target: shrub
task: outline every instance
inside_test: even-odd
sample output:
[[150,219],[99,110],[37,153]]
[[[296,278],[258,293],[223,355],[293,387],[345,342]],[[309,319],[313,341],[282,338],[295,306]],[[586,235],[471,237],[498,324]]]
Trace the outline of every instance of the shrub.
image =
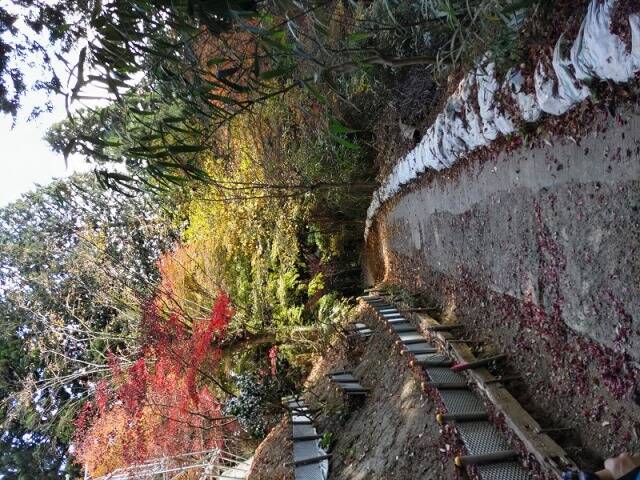
[[251,435],[257,438],[262,438],[268,433],[269,429],[279,421],[283,412],[281,401],[281,397],[292,394],[295,390],[295,380],[292,376],[291,366],[284,360],[278,358],[276,362],[276,375],[272,374],[269,366],[255,372],[247,372],[236,375],[234,379],[238,390],[237,396],[229,400],[222,409],[224,414],[234,416],[242,427]]

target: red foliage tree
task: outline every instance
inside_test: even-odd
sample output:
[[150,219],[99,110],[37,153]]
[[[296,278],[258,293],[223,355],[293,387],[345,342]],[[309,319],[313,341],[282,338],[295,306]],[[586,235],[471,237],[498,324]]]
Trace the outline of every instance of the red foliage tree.
[[94,401],[86,403],[76,421],[75,449],[77,459],[86,466],[92,475],[100,475],[119,467],[130,465],[151,457],[168,456],[223,446],[235,427],[232,422],[221,414],[221,404],[203,378],[203,372],[213,372],[221,357],[220,345],[224,338],[232,315],[229,297],[224,293],[219,293],[209,317],[199,321],[186,320],[174,312],[164,315],[159,307],[158,299],[146,303],[143,310],[141,355],[125,369],[113,354],[108,359],[112,375],[109,383],[103,380],[97,384]]

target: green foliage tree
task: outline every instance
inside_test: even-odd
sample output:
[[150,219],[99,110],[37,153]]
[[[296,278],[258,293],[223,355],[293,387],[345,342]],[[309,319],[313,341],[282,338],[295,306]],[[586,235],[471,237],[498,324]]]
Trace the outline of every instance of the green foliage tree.
[[[52,93],[62,93],[64,80],[60,79],[54,67],[55,57],[68,55],[73,49],[78,39],[86,35],[85,25],[80,22],[73,22],[88,8],[88,2],[83,0],[68,2],[61,1],[55,3],[39,0],[13,0],[0,5],[0,113],[16,116],[20,107],[23,95],[31,88],[42,90]],[[43,72],[30,85],[25,77],[26,70],[36,68],[37,64]],[[44,106],[35,107],[32,116],[52,107],[48,101]]]
[[[67,96],[69,100],[80,99],[82,87],[93,81],[117,97],[135,72],[145,71],[163,78],[179,77],[178,70],[162,65],[162,60],[174,60],[185,54],[189,60],[195,59],[187,39],[198,35],[197,27],[202,24],[211,32],[218,35],[231,27],[234,11],[250,11],[257,5],[254,0],[209,1],[189,0],[183,2],[118,0],[110,2],[98,0],[59,0],[52,2],[41,0],[13,0],[0,8],[0,112],[16,115],[22,98],[30,87]],[[29,85],[25,79],[24,66],[33,67],[37,65],[48,75]],[[72,70],[74,82],[67,85],[62,74],[63,69]]]
[[[0,407],[0,417],[3,421],[3,427],[0,436],[0,475],[8,479],[25,480],[35,478],[50,479],[57,478],[66,470],[65,459],[66,449],[64,444],[60,445],[48,435],[30,430],[28,420],[17,418],[9,413],[10,405],[3,403]],[[17,329],[6,327],[19,324],[18,314],[8,302],[0,302],[0,323],[3,327],[0,336],[0,398],[6,399],[22,388],[22,381],[33,371],[43,366],[36,355],[25,351],[23,340]]]
[[[14,41],[1,43],[0,96],[7,112],[15,113],[20,97],[26,88],[21,70],[9,61],[11,56],[23,58],[30,52],[39,53],[52,76],[51,81],[38,83],[39,88],[66,95],[68,105],[98,98],[109,100],[109,107],[77,110],[72,120],[56,127],[49,137],[53,146],[65,154],[80,152],[98,164],[124,163],[128,169],[101,168],[103,182],[116,188],[138,184],[151,176],[159,185],[194,180],[208,180],[198,165],[198,153],[213,148],[221,140],[217,130],[272,99],[301,88],[323,105],[332,117],[329,127],[331,141],[354,148],[357,132],[344,126],[360,108],[349,96],[360,74],[369,75],[378,83],[385,70],[396,70],[413,65],[425,65],[445,73],[462,62],[473,62],[486,50],[506,51],[515,49],[514,35],[525,10],[538,2],[534,0],[511,1],[477,0],[470,2],[430,0],[418,4],[394,5],[393,13],[387,1],[377,1],[369,5],[328,0],[312,0],[300,2],[258,2],[254,0],[211,1],[85,0],[46,2],[39,0],[14,0],[14,9],[0,9],[0,28]],[[19,25],[36,33],[48,30],[51,44],[46,48],[19,29]],[[49,51],[53,51],[70,81],[61,83]]]
[[63,155],[78,154],[88,161],[97,165],[96,171],[102,184],[134,194],[140,191],[139,187],[154,191],[193,181],[212,181],[199,166],[199,156],[206,148],[201,125],[202,119],[195,118],[187,113],[188,107],[183,101],[176,99],[172,102],[151,93],[141,95],[130,93],[122,96],[121,100],[100,108],[79,110],[71,118],[53,125],[48,131],[45,137],[54,151]]
[[91,391],[96,377],[108,371],[107,350],[125,359],[131,350],[139,348],[135,341],[139,297],[152,289],[158,277],[156,259],[175,239],[174,233],[158,215],[150,198],[146,195],[124,200],[114,192],[102,190],[92,175],[80,175],[38,189],[0,211],[0,304],[3,314],[0,320],[5,335],[3,353],[3,402],[1,411],[8,433],[7,440],[16,445],[16,451],[6,452],[9,457],[19,459],[36,449],[46,450],[60,461],[59,452],[65,450],[72,436],[73,420],[79,404]]
[[[293,4],[247,0],[170,2],[122,0],[107,2],[84,0],[46,4],[30,0],[16,0],[25,20],[37,15],[53,17],[51,39],[63,43],[58,58],[69,72],[69,83],[63,86],[59,79],[40,87],[66,95],[68,104],[100,97],[109,99],[114,106],[78,114],[68,129],[82,134],[77,136],[58,135],[57,148],[67,154],[80,149],[90,153],[92,162],[123,161],[112,152],[123,151],[128,167],[143,166],[152,178],[177,179],[176,170],[189,176],[199,173],[184,155],[198,152],[211,143],[212,132],[261,103],[302,86],[326,103],[326,98],[315,85],[321,84],[335,90],[337,77],[365,65],[386,65],[392,67],[434,60],[430,58],[395,59],[377,49],[362,44],[369,36],[367,32],[345,39],[336,38],[325,24],[352,22],[355,11],[339,2],[327,1]],[[7,13],[6,28],[15,38],[21,33],[14,28],[20,15]],[[106,170],[103,176],[116,184],[126,179],[122,171]],[[40,48],[45,62],[55,77],[55,69],[46,49]],[[8,63],[0,77],[22,74]],[[13,104],[26,87],[15,82]],[[187,134],[197,141],[176,141],[178,132]],[[78,48],[71,54],[66,45],[74,40]],[[41,24],[25,21],[33,29],[43,30]],[[105,122],[108,127],[100,129],[98,120]],[[8,48],[7,52],[19,52],[19,47]],[[309,33],[302,28],[309,25]]]

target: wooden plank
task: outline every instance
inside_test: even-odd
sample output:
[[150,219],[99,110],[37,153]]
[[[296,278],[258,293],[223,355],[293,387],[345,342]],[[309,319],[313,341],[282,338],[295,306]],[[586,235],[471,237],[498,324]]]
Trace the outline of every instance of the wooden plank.
[[315,435],[308,435],[296,436],[290,435],[290,439],[295,442],[298,441],[307,441],[321,439],[323,435],[319,435],[317,434]]
[[437,310],[437,308],[435,307],[425,307],[421,308],[416,308],[398,309],[399,312],[404,313],[419,313],[433,311]]
[[327,454],[316,457],[289,462],[287,462],[283,465],[288,466],[292,466],[296,467],[318,463],[331,458],[331,454]]
[[463,325],[459,324],[442,324],[438,323],[435,325],[431,325],[427,327],[427,330],[431,332],[444,331],[448,331],[456,329],[463,328]]
[[[550,437],[544,433],[537,433],[543,430],[538,423],[502,385],[495,382],[496,378],[485,367],[467,371],[468,376],[493,405],[496,411],[503,414],[506,425],[533,455],[540,464],[550,470],[558,478],[562,478],[563,471],[568,468],[577,468],[574,462],[570,459],[565,450]],[[427,314],[417,314],[420,320],[420,328],[440,342],[446,350],[459,362],[472,362],[478,360],[465,342],[450,343],[447,341],[453,338],[451,334],[445,331],[430,331],[429,327],[437,327],[441,324]]]
[[511,450],[496,452],[480,455],[467,455],[455,457],[454,462],[456,466],[461,467],[469,465],[479,465],[511,460],[518,457],[518,452]]

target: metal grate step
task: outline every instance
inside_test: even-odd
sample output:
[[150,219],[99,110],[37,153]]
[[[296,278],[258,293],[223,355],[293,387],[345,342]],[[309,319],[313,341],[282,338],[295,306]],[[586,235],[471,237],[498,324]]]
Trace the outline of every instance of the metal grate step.
[[534,477],[531,472],[527,470],[515,461],[511,461],[505,462],[484,465],[480,465],[476,467],[479,475],[482,480],[530,480]]
[[403,323],[410,323],[403,317],[399,317],[399,318],[387,320],[387,323],[390,325],[398,324]]
[[293,448],[295,462],[296,461],[317,457],[318,455],[318,439],[312,440],[298,440],[293,442]]
[[505,451],[511,449],[501,432],[492,424],[486,421],[473,421],[469,422],[461,422],[456,424],[456,428],[470,455],[481,455],[499,451]]
[[[418,364],[422,364],[431,382],[464,387],[468,383],[464,376],[454,372],[446,365],[452,363],[448,356],[440,354],[418,353],[433,346],[392,306],[386,303],[379,297],[372,296],[364,299],[383,317],[398,336],[401,342],[409,342],[402,346],[407,352],[415,352],[415,359]],[[470,455],[485,455],[510,450],[509,444],[501,432],[490,422],[483,420],[455,422],[458,433],[467,450]],[[471,390],[461,389],[438,389],[439,394],[449,415],[461,414],[471,417],[475,415],[486,416],[486,408],[481,398]],[[482,480],[532,480],[532,473],[514,461],[508,460],[485,465],[479,465],[475,467]],[[442,366],[432,365],[439,362]]]
[[359,382],[357,378],[350,373],[342,372],[344,373],[329,374],[329,378],[334,382],[338,388],[342,390],[342,392],[348,395],[364,395],[370,390],[362,386]]
[[386,303],[380,302],[375,302],[371,303],[370,301],[370,305],[379,312],[382,310],[387,310],[394,307]]
[[329,374],[330,379],[336,382],[357,382],[357,380],[352,374],[348,373],[344,373],[340,374]]
[[325,461],[308,465],[301,466],[295,467],[295,480],[326,480],[328,475],[328,468],[324,465],[329,463]]
[[316,435],[316,431],[314,426],[310,424],[306,424],[302,425],[298,424],[293,424],[293,437],[306,437]]
[[474,393],[467,390],[440,390],[439,392],[448,413],[453,414],[476,414],[487,413],[483,401]]
[[320,446],[320,442],[317,431],[311,421],[311,417],[300,413],[308,408],[305,404],[303,399],[299,397],[284,397],[283,402],[289,407],[292,424],[293,450],[294,472],[295,480],[327,480],[329,467],[328,458],[324,449]]
[[384,316],[384,314],[395,313],[399,313],[399,310],[395,308],[391,307],[392,308],[380,309],[379,312],[382,313]]
[[418,333],[406,332],[408,333],[399,333],[398,335],[399,339],[403,342],[407,341],[422,340],[426,341],[426,338]]
[[465,377],[457,373],[453,372],[450,368],[446,367],[426,367],[425,370],[431,381],[437,383],[446,383],[462,385],[467,385],[467,381]]
[[363,388],[357,380],[356,381],[350,382],[336,381],[338,387],[344,390],[353,389],[363,389]]
[[420,352],[424,350],[430,350],[422,353],[436,353],[435,348],[432,344],[425,342],[419,343],[412,343],[404,346],[404,348],[408,353]]
[[450,366],[452,362],[446,355],[438,354],[415,354],[415,363],[427,367],[445,367]]
[[399,324],[391,324],[390,327],[397,333],[417,333],[417,330],[411,324],[407,323],[403,323]]

